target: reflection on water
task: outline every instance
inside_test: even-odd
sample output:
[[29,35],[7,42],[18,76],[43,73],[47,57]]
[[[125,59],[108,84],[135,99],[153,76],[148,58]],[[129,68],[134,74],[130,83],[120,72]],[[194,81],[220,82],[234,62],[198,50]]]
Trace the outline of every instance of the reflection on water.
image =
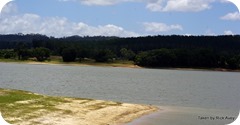
[[239,109],[240,95],[240,73],[226,72],[196,71],[163,70],[157,69],[141,69],[123,68],[105,67],[83,66],[71,66],[49,65],[38,65],[16,64],[12,64],[0,63],[0,88],[6,88],[26,90],[44,94],[62,96],[69,96],[74,97],[89,98],[109,100],[125,102],[150,104],[159,105],[182,106],[187,107],[197,107],[218,109],[235,110]]

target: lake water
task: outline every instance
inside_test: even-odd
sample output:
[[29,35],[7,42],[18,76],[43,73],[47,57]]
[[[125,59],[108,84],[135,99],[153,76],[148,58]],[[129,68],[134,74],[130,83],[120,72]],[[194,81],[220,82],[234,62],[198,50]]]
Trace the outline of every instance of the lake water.
[[123,68],[111,67],[79,66],[47,65],[34,65],[24,64],[4,63],[0,63],[0,88],[4,88],[25,90],[49,95],[60,96],[64,96],[110,100],[122,102],[139,103],[146,104],[174,106],[193,107],[217,109],[224,109],[234,111],[239,111],[240,107],[240,73],[236,72],[225,72],[203,71],[166,70],[158,69]]

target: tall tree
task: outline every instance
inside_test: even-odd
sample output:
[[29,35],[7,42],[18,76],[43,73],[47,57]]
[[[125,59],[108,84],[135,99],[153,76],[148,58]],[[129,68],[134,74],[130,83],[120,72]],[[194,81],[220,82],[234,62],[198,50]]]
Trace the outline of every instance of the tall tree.
[[38,61],[43,61],[49,58],[50,56],[50,50],[46,48],[42,47],[38,47],[40,48],[35,48],[33,51],[34,56],[36,57]]
[[76,60],[76,58],[77,54],[75,49],[73,48],[64,48],[62,51],[62,57],[64,62],[72,62]]

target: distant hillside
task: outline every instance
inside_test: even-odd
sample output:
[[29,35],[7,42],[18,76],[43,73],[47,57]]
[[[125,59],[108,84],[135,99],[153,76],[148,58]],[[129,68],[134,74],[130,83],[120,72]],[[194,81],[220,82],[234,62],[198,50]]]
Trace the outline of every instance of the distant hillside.
[[74,46],[78,46],[90,48],[103,48],[114,49],[127,48],[132,50],[136,52],[162,48],[167,48],[171,49],[178,48],[190,49],[199,48],[209,48],[217,50],[240,50],[240,35],[230,36],[182,36],[178,35],[164,36],[148,36],[144,37],[124,38],[112,37],[96,36],[92,37],[86,36],[87,37],[73,36],[60,38],[48,37],[44,35],[38,34],[29,34],[25,35],[21,34],[10,34],[8,35],[0,35],[0,49],[12,49],[16,47],[18,43],[26,43],[29,48],[36,47],[40,46],[50,48],[45,45],[47,44],[52,47],[55,48],[60,45],[70,46],[74,44]]

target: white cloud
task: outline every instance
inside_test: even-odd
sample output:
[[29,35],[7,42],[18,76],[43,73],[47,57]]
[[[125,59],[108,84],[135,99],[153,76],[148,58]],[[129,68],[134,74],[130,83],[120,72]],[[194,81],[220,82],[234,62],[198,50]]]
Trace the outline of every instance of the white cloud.
[[221,17],[222,20],[228,20],[235,21],[240,20],[240,13],[239,12],[235,12],[233,13],[229,13],[224,16]]
[[197,12],[212,8],[210,4],[216,0],[152,0],[147,4],[147,8],[152,11],[172,11],[189,12]]
[[226,0],[220,0],[220,3],[232,3],[230,1]]
[[124,2],[141,2],[146,3],[146,8],[152,11],[157,11],[161,12],[166,11],[172,11],[191,12],[197,12],[212,8],[210,4],[217,0],[58,0],[61,1],[77,1],[83,4],[88,5],[102,5],[100,6],[112,5]]
[[162,2],[163,4],[164,0],[151,0],[153,1],[149,1],[146,6],[146,8],[152,11],[159,11],[163,10]]
[[230,30],[228,30],[223,32],[225,33],[223,34],[228,35],[234,35],[234,33]]
[[75,0],[59,0],[58,1],[62,2],[73,1],[77,1]]
[[81,0],[81,3],[88,5],[111,5],[121,2],[121,0]]
[[13,13],[17,13],[17,5],[15,3],[11,2],[10,2],[4,6],[0,14],[2,15],[0,16],[3,16],[8,15]]
[[195,36],[193,34],[185,33],[187,34],[183,34],[183,36]]
[[34,14],[26,14],[22,15],[8,16],[5,18],[0,19],[0,34],[25,33],[23,34],[32,33],[37,33],[44,34],[50,36],[60,37],[67,36],[76,35],[87,36],[85,35],[92,36],[100,36],[98,35],[107,36],[118,36],[123,37],[138,36],[138,34],[130,31],[126,31],[124,28],[111,24],[95,26],[91,26],[82,22],[72,22],[67,19],[68,18],[60,17],[53,17],[43,18],[38,15]]
[[211,29],[207,29],[205,33],[206,36],[216,36],[216,32],[215,34]]
[[105,6],[117,4],[123,2],[129,2],[134,1],[132,2],[141,1],[143,0],[57,0],[60,1],[66,2],[69,1],[77,1],[83,4],[88,5],[96,5]]
[[147,22],[143,23],[144,28],[145,26],[145,31],[150,32],[155,32],[153,33],[162,32],[166,32],[174,30],[183,30],[182,26],[178,24],[170,25],[168,25],[164,23],[150,22]]

